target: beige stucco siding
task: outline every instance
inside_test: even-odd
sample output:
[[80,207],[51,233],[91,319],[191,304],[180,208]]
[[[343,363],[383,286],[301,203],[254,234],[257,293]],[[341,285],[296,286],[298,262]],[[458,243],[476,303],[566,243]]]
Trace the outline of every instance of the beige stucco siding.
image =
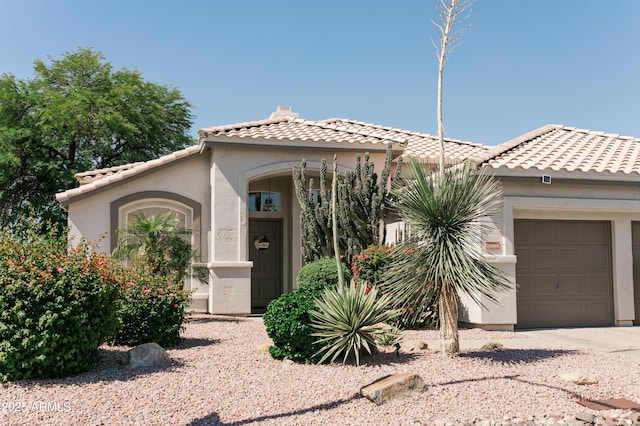
[[[113,249],[110,242],[111,216],[110,207],[111,203],[123,197],[140,192],[155,191],[162,191],[175,193],[194,200],[204,206],[208,203],[208,163],[205,157],[199,156],[193,156],[188,159],[175,163],[170,166],[158,168],[147,174],[128,180],[121,184],[112,186],[100,191],[92,192],[90,197],[79,198],[68,205],[68,220],[72,236],[83,236],[88,240],[96,240],[104,236],[102,250],[109,252]],[[206,239],[207,231],[204,209],[202,215],[203,229],[199,231],[202,241],[201,247],[206,248]]]
[[[295,288],[295,277],[302,264],[300,252],[300,209],[295,195],[291,178],[293,167],[300,167],[302,159],[306,159],[308,174],[317,176],[323,158],[327,159],[330,171],[334,153],[338,152],[338,169],[341,174],[355,166],[356,152],[323,151],[318,150],[233,146],[213,146],[210,163],[212,194],[210,203],[211,217],[210,261],[209,266],[216,280],[212,283],[210,297],[210,312],[230,314],[245,314],[251,312],[250,271],[253,265],[248,260],[248,222],[250,218],[247,205],[248,193],[250,189],[266,190],[270,178],[274,181],[271,189],[283,193],[283,210],[276,214],[252,213],[250,217],[275,217],[283,219],[284,258],[283,262],[284,274],[282,286],[283,293]],[[374,153],[370,156],[379,172],[384,163],[384,153]]]
[[640,192],[635,186],[596,183],[584,184],[543,184],[539,182],[525,183],[504,182],[504,200],[501,220],[496,224],[503,236],[502,255],[514,254],[513,238],[514,234],[513,224],[515,219],[582,220],[607,221],[611,223],[614,312],[614,324],[619,325],[630,325],[635,316],[633,302],[633,260],[631,254],[631,222],[640,220]]

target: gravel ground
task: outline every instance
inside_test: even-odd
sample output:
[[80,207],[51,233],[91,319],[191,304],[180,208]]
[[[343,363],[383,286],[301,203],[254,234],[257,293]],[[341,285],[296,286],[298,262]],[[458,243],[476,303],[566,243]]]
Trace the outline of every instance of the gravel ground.
[[[484,420],[512,424],[526,424],[526,419],[548,419],[551,414],[558,418],[578,412],[603,415],[576,404],[579,399],[625,398],[640,402],[640,364],[623,356],[558,348],[514,349],[492,352],[466,351],[457,359],[448,359],[433,349],[400,355],[381,353],[365,359],[365,365],[304,365],[274,360],[268,354],[256,352],[256,347],[269,342],[261,318],[234,318],[198,315],[186,327],[184,344],[167,351],[175,363],[170,369],[128,371],[119,362],[128,347],[104,347],[102,361],[90,372],[64,380],[25,381],[0,385],[0,425],[246,425],[253,424],[276,425],[436,425]],[[401,372],[417,372],[430,387],[426,394],[378,406],[359,396],[359,389],[383,376]],[[507,332],[489,332],[477,330],[460,330],[461,340],[476,339],[498,342],[518,336]],[[597,384],[581,386],[563,381],[558,374],[579,369],[599,380]],[[437,338],[435,331],[406,331],[406,339],[425,340]],[[612,411],[604,414],[617,416],[624,413]]]

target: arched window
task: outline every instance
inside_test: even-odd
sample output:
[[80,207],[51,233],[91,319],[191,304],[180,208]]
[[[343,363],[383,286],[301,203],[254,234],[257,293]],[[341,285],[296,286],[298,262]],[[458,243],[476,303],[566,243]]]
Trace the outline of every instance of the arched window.
[[176,217],[178,226],[184,228],[193,229],[193,210],[187,206],[174,201],[163,199],[145,199],[132,202],[128,204],[121,206],[119,210],[119,228],[123,228],[134,219],[135,216],[141,213],[146,217],[157,216],[168,213],[172,213]]
[[111,203],[111,250],[115,249],[117,242],[117,230],[121,228],[125,228],[127,224],[131,222],[136,214],[141,213],[147,217],[170,213],[174,214],[180,227],[184,227],[193,231],[192,242],[199,253],[200,249],[199,233],[200,235],[200,222],[201,208],[199,203],[178,194],[158,191],[151,191],[132,194],[115,201]]

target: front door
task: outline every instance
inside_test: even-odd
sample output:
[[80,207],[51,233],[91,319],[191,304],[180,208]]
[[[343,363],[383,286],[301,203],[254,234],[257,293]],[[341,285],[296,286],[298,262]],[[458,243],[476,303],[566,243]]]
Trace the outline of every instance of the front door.
[[264,313],[269,302],[282,294],[283,283],[282,276],[282,219],[250,219],[249,228],[249,258],[253,263],[251,274],[251,296],[253,313]]

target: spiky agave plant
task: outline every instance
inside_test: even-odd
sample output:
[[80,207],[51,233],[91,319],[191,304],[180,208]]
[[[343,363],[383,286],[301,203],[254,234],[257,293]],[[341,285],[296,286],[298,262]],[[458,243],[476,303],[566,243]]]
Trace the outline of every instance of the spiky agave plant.
[[498,293],[511,287],[510,283],[501,270],[487,262],[482,251],[482,234],[487,225],[487,217],[498,210],[501,200],[501,189],[498,182],[484,172],[474,170],[469,163],[436,172],[412,158],[409,165],[409,173],[394,190],[395,206],[410,230],[411,238],[397,247],[394,261],[385,276],[384,290],[393,295],[395,301],[401,305],[425,306],[434,300],[438,300],[442,350],[444,354],[455,355],[459,353],[458,330],[458,304],[460,295],[465,294],[481,306],[483,297],[496,303]]
[[340,355],[344,356],[341,362],[345,363],[350,353],[353,353],[357,366],[360,361],[360,354],[365,351],[371,354],[377,340],[385,335],[398,333],[397,329],[385,323],[392,321],[400,315],[400,310],[389,309],[389,298],[385,295],[378,296],[378,289],[374,287],[367,291],[366,285],[358,285],[352,284],[328,289],[315,301],[315,308],[310,313],[312,320],[310,326],[315,332],[311,334],[319,339],[315,343],[322,346],[316,355],[322,354],[319,363],[324,362],[329,359],[333,363]]

